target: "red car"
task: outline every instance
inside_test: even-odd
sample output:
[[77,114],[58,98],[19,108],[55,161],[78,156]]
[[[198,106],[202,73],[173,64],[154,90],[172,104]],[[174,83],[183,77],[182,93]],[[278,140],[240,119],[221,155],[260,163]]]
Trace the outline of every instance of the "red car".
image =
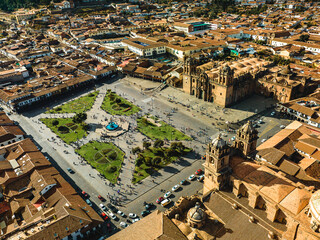
[[104,198],[100,195],[97,197],[103,202],[107,201],[104,199],[106,198]]
[[160,204],[164,199],[164,197],[159,197],[156,201],[157,204]]
[[200,175],[204,172],[203,171],[202,169],[198,169],[195,173],[195,175]]
[[89,197],[87,193],[84,191],[82,191],[82,193],[83,197],[88,198]]
[[107,213],[102,212],[101,215],[102,218],[106,221],[110,218],[105,214]]

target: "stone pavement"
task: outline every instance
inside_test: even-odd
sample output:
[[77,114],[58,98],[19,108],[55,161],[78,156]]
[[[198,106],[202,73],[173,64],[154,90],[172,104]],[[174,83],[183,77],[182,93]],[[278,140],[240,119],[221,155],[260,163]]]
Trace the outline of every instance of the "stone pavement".
[[[177,108],[185,114],[191,117],[199,119],[204,123],[209,123],[209,124],[214,122],[222,125],[227,122],[231,123],[240,121],[256,114],[263,111],[267,108],[273,105],[276,101],[270,98],[266,98],[262,96],[254,95],[237,104],[234,105],[229,108],[223,108],[219,106],[214,103],[207,102],[185,93],[180,89],[175,88],[171,87],[167,87],[155,96],[158,99],[164,101],[168,101],[172,108]],[[157,82],[157,83],[142,79],[130,77],[127,77],[122,80],[127,82],[136,88],[142,91],[142,85],[145,88],[150,88],[159,86],[161,83]]]

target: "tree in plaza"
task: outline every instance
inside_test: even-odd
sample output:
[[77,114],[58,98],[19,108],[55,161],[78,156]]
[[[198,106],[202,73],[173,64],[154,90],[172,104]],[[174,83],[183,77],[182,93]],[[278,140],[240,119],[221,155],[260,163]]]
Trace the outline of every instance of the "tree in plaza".
[[136,166],[139,166],[137,167],[141,166],[142,162],[143,164],[144,158],[142,157],[138,157],[135,162]]
[[148,149],[151,145],[151,143],[147,141],[144,141],[143,143],[143,147],[144,149]]
[[84,122],[87,118],[87,114],[85,113],[77,113],[72,119],[73,122],[76,123],[80,123]]
[[133,149],[132,147],[132,153],[134,154],[142,152],[141,151],[140,147],[134,147]]
[[178,143],[176,142],[172,142],[170,146],[170,148],[175,150],[176,149],[178,148]]
[[183,142],[178,142],[177,144],[177,148],[179,152],[182,152],[185,148],[185,146],[181,143]]
[[157,156],[153,158],[152,161],[152,165],[154,166],[158,166],[161,162],[162,158],[158,156]]
[[164,141],[159,139],[155,141],[153,145],[155,148],[160,148],[164,145]]
[[152,166],[152,158],[147,156],[147,157],[144,158],[145,165],[148,166]]
[[174,156],[175,152],[175,150],[171,148],[169,148],[165,150],[166,156],[169,157]]

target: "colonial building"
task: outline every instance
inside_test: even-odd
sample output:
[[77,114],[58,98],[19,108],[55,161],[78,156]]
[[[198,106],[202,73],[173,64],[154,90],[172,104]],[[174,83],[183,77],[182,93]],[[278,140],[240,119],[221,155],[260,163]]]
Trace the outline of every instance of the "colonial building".
[[304,95],[313,91],[317,86],[317,81],[312,79],[299,73],[292,72],[290,66],[286,67],[275,66],[270,62],[256,58],[246,58],[241,60],[228,63],[218,62],[210,62],[200,65],[198,61],[190,58],[184,60],[183,85],[183,91],[205,101],[213,102],[223,107],[227,107],[240,101],[255,93],[265,95],[263,96],[272,97],[281,102],[285,102]]

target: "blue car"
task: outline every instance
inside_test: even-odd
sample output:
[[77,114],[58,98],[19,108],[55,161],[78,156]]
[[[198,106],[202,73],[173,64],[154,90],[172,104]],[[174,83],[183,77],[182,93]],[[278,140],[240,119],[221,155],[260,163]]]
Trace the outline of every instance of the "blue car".
[[91,207],[92,205],[91,201],[88,199],[85,200],[87,204]]

